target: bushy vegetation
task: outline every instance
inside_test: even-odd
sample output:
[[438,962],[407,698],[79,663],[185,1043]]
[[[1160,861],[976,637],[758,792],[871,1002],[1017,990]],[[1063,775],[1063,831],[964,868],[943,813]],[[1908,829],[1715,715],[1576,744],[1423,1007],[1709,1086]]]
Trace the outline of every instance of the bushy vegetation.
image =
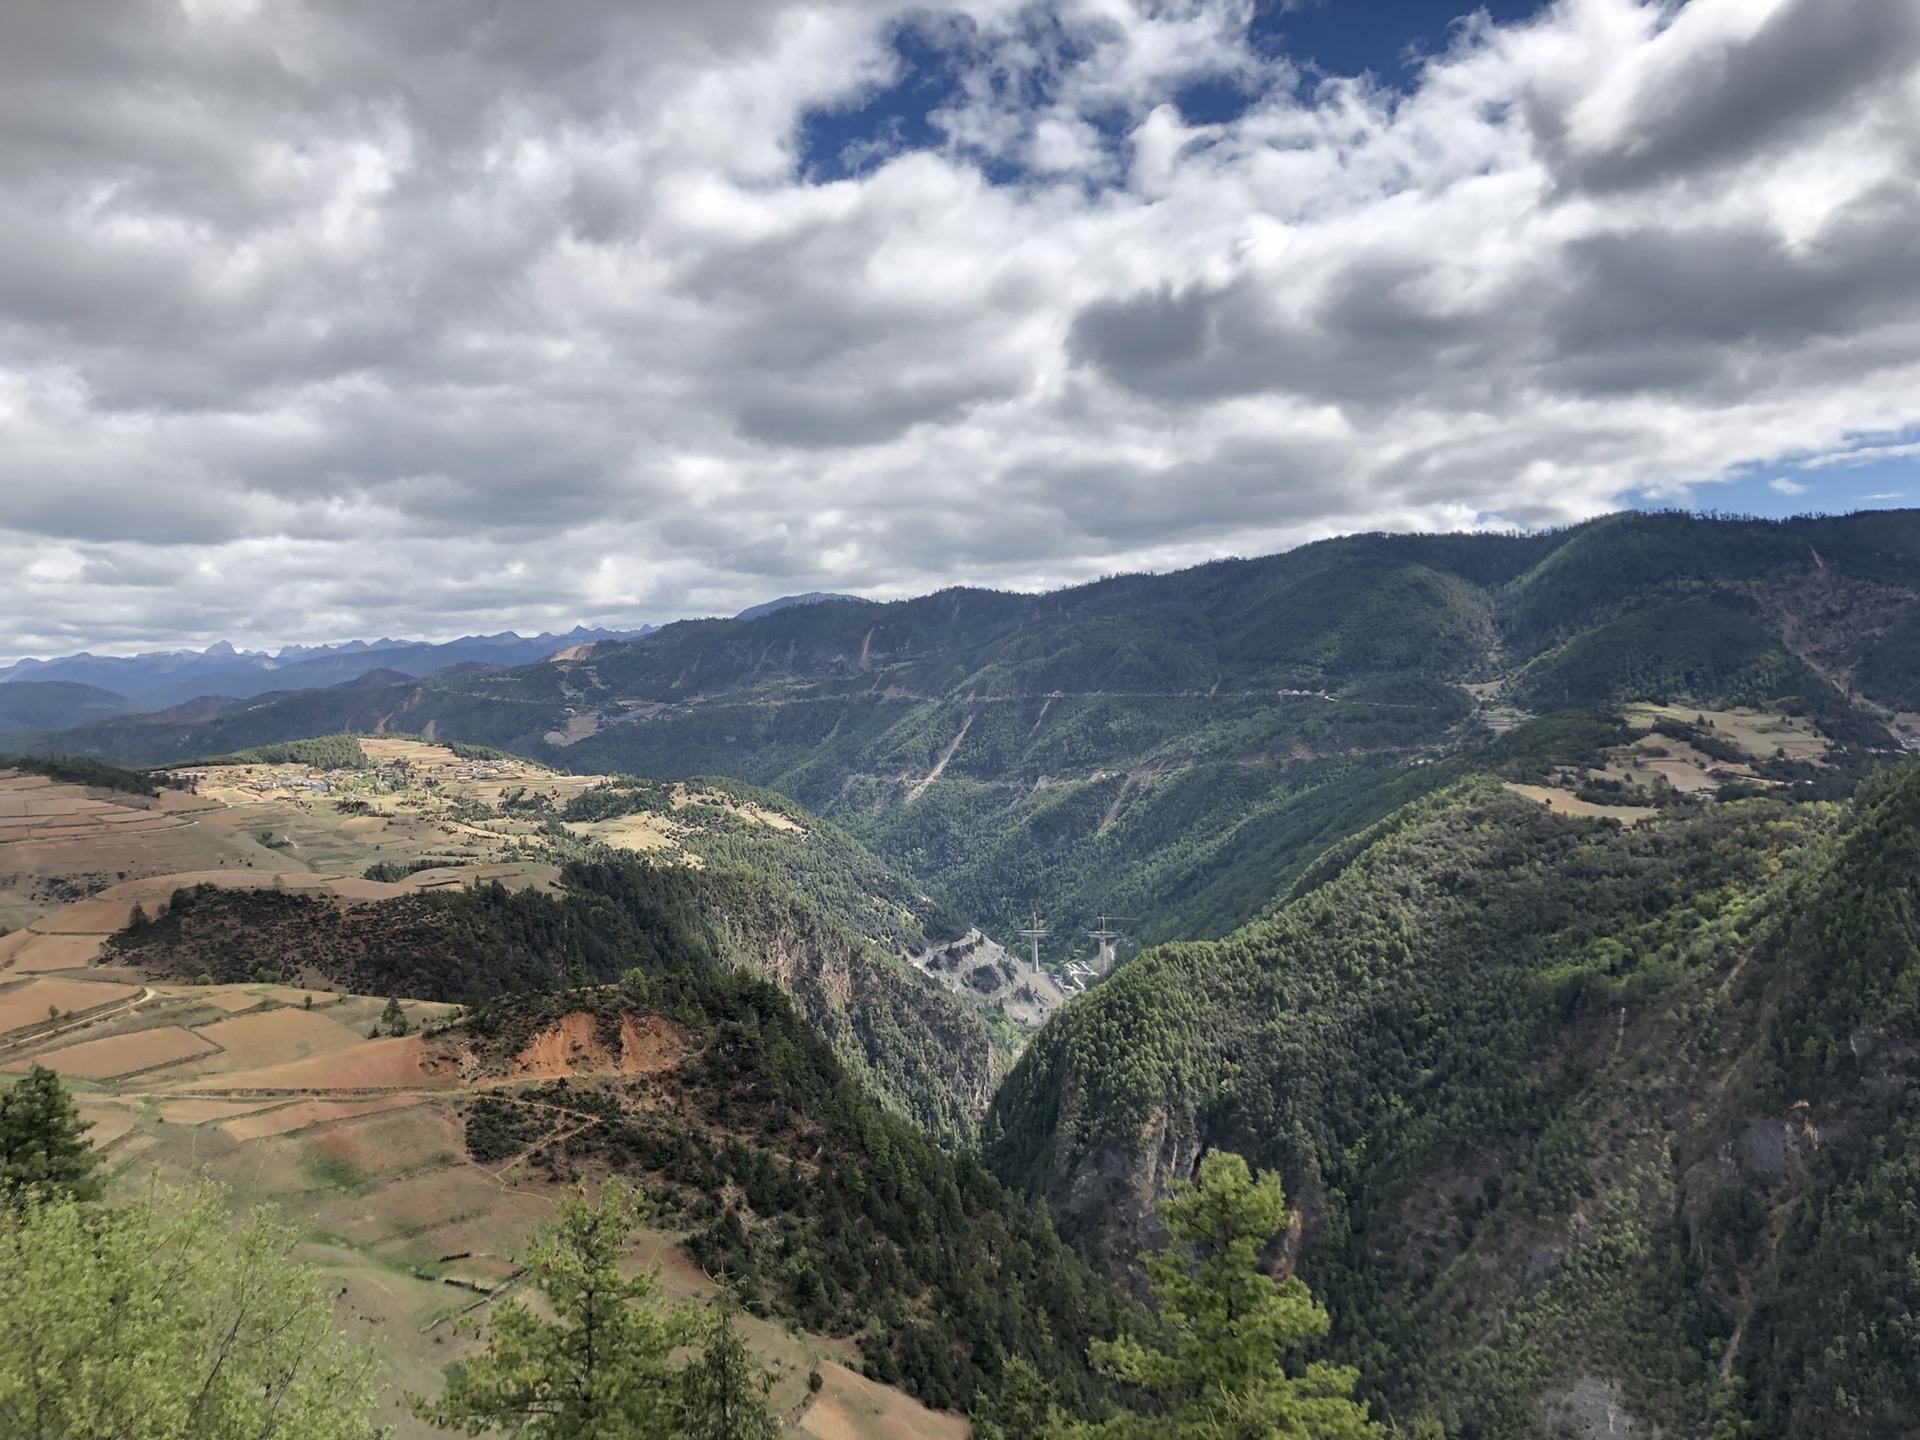
[[23,773],[43,776],[58,783],[100,788],[148,797],[157,793],[157,784],[150,774],[85,756],[51,755],[23,755],[19,756],[0,756],[0,769],[12,769]]
[[296,1237],[261,1208],[235,1229],[217,1186],[170,1192],[155,1185],[129,1202],[97,1210],[102,1184],[73,1101],[54,1072],[37,1065],[0,1097],[0,1434],[25,1437],[138,1436],[161,1440],[226,1440],[245,1434],[286,1440],[371,1440],[372,1355],[349,1347],[333,1328],[331,1307],[310,1271],[287,1260]]
[[273,744],[267,744],[208,758],[197,763],[209,765],[268,765],[301,764],[320,769],[365,770],[372,765],[355,734],[334,734]]
[[432,858],[424,858],[411,861],[378,861],[366,867],[362,874],[365,879],[385,883],[397,883],[406,879],[413,874],[440,867],[448,862]]
[[1218,1436],[1310,1436],[1317,1440],[1379,1440],[1382,1432],[1350,1398],[1358,1377],[1355,1371],[1318,1361],[1300,1362],[1300,1351],[1327,1335],[1328,1319],[1297,1275],[1278,1280],[1262,1271],[1259,1256],[1289,1223],[1279,1178],[1269,1172],[1254,1178],[1241,1156],[1217,1150],[1202,1157],[1196,1182],[1176,1182],[1156,1212],[1170,1244],[1144,1260],[1167,1340],[1161,1349],[1131,1337],[1094,1343],[1089,1350],[1101,1371],[1167,1399],[1170,1413],[1148,1417],[1126,1415],[1097,1426],[1049,1424],[1043,1430],[1069,1440],[1211,1439]]
[[[1541,1392],[1592,1372],[1618,1379],[1636,1412],[1682,1435],[1753,1422],[1756,1434],[1871,1434],[1914,1404],[1897,1369],[1912,1293],[1905,1260],[1920,1244],[1894,1212],[1907,1176],[1920,1091],[1897,1057],[1913,1053],[1909,976],[1920,972],[1910,904],[1920,773],[1864,791],[1858,820],[1828,860],[1826,811],[1762,800],[1693,810],[1639,828],[1552,816],[1479,783],[1432,797],[1378,827],[1330,874],[1304,877],[1290,904],[1216,945],[1166,945],[1139,958],[1043,1029],[994,1102],[985,1153],[998,1175],[1052,1202],[1065,1234],[1099,1262],[1122,1268],[1139,1223],[1136,1176],[1212,1146],[1238,1150],[1282,1173],[1305,1207],[1298,1270],[1327,1300],[1334,1353],[1361,1368],[1362,1392],[1402,1424],[1430,1411],[1455,1435],[1532,1435]],[[1759,1112],[1778,1134],[1797,1099],[1860,1140],[1809,1149],[1803,1188],[1790,1171],[1756,1180],[1712,1157]],[[1728,1380],[1720,1369],[1744,1320]]]
[[[616,1183],[604,1186],[596,1204],[579,1197],[562,1202],[558,1221],[533,1239],[527,1267],[545,1303],[541,1314],[515,1297],[502,1301],[491,1315],[485,1352],[452,1368],[439,1398],[412,1397],[414,1412],[438,1427],[474,1434],[496,1428],[548,1440],[775,1440],[780,1430],[765,1406],[771,1378],[741,1343],[724,1303],[708,1318],[690,1304],[664,1305],[655,1272],[626,1273],[624,1247],[646,1217],[645,1205]],[[700,1341],[699,1356],[676,1365],[676,1349]]]
[[1755,617],[1720,601],[1692,599],[1639,611],[1587,631],[1528,667],[1514,682],[1514,696],[1521,705],[1539,711],[1623,701],[1672,700],[1713,705],[1757,704],[1822,685],[1787,653]]
[[95,1171],[97,1161],[84,1134],[92,1126],[82,1120],[71,1096],[54,1071],[35,1063],[0,1096],[0,1207],[17,1209],[29,1203],[43,1205],[97,1200],[102,1185]]
[[858,1341],[867,1374],[940,1407],[962,1407],[978,1392],[997,1394],[1007,1362],[1017,1356],[1038,1369],[1078,1415],[1100,1415],[1118,1392],[1089,1369],[1086,1346],[1144,1321],[1116,1287],[1094,1275],[1057,1240],[1044,1208],[1011,1195],[967,1153],[947,1151],[874,1100],[776,987],[749,974],[671,967],[632,972],[618,987],[524,998],[477,1009],[468,1025],[509,1054],[560,1015],[585,1010],[613,1037],[624,1013],[659,1014],[694,1036],[695,1049],[675,1070],[649,1080],[635,1104],[616,1088],[555,1081],[520,1100],[477,1099],[468,1117],[469,1152],[488,1161],[525,1152],[551,1133],[551,1105],[601,1121],[535,1151],[535,1166],[564,1181],[580,1167],[603,1167],[642,1183],[666,1222],[690,1228],[689,1251],[702,1266],[725,1279],[748,1308]]

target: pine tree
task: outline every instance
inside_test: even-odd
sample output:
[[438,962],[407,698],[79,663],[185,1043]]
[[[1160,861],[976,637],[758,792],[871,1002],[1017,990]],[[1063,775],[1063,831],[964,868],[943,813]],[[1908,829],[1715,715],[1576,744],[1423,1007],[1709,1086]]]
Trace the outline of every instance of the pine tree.
[[409,1397],[415,1413],[438,1427],[476,1434],[498,1427],[537,1440],[671,1440],[679,1435],[680,1376],[671,1363],[672,1350],[694,1337],[693,1317],[684,1307],[660,1308],[655,1271],[629,1277],[620,1268],[626,1241],[645,1219],[644,1202],[610,1180],[595,1205],[582,1196],[564,1203],[557,1224],[539,1236],[529,1251],[528,1268],[554,1319],[546,1320],[515,1299],[501,1303],[490,1326],[488,1351],[460,1365],[437,1402]]
[[682,1371],[682,1422],[679,1434],[690,1440],[778,1440],[781,1430],[766,1404],[774,1379],[742,1341],[736,1322],[736,1308],[731,1295],[724,1295],[707,1317],[702,1354]]
[[30,1195],[44,1202],[68,1199],[84,1202],[98,1199],[103,1184],[94,1173],[98,1159],[85,1135],[92,1123],[83,1121],[72,1098],[54,1071],[37,1064],[0,1099],[0,1204],[19,1205]]
[[397,998],[390,998],[381,1016],[380,1027],[388,1036],[401,1037],[410,1033],[411,1026]]
[[975,1440],[1043,1440],[1060,1422],[1056,1390],[1031,1363],[1018,1356],[1011,1356],[1004,1363],[998,1398],[981,1393],[970,1413]]
[[1198,1185],[1180,1183],[1156,1211],[1173,1241],[1163,1253],[1144,1257],[1171,1349],[1153,1351],[1132,1340],[1094,1343],[1089,1350],[1098,1369],[1170,1400],[1172,1415],[1148,1422],[1133,1417],[1090,1431],[1081,1428],[1067,1433],[1164,1436],[1171,1440],[1376,1440],[1382,1433],[1350,1397],[1358,1376],[1352,1369],[1311,1362],[1297,1378],[1282,1367],[1288,1352],[1327,1334],[1328,1317],[1296,1276],[1278,1283],[1261,1269],[1258,1255],[1288,1221],[1279,1178],[1267,1172],[1254,1179],[1241,1156],[1216,1151],[1203,1158]]

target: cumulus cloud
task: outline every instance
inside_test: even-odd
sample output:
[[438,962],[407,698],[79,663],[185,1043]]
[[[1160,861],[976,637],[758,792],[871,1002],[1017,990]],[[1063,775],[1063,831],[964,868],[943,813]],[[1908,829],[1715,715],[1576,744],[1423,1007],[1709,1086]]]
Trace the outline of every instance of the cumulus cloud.
[[[475,7],[444,0],[301,6],[287,0],[105,0],[97,6],[14,6],[0,78],[0,652],[456,632],[722,612],[788,589],[909,593],[960,580],[1026,586],[1274,547],[1349,528],[1557,523],[1782,461],[1804,468],[1902,449],[1920,414],[1920,0],[1560,0],[1521,25],[1468,17],[1403,90],[1305,73],[1250,42],[1246,0],[829,0]],[[938,64],[943,81],[917,128],[879,130],[834,180],[805,148],[816,117],[856,110],[915,64]],[[1187,124],[1180,96],[1202,82],[1249,97],[1231,121]]]

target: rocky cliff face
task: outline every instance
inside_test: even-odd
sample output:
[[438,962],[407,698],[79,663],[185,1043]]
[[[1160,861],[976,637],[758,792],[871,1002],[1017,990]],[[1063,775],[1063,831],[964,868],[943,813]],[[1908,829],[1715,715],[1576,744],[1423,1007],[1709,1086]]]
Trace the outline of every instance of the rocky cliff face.
[[804,1017],[833,1045],[836,1052],[874,1091],[937,1135],[957,1140],[970,1138],[990,1099],[995,1073],[991,1044],[976,1010],[902,960],[839,928],[802,902],[763,891],[752,896],[722,886],[707,908],[728,963],[758,970],[787,991]]

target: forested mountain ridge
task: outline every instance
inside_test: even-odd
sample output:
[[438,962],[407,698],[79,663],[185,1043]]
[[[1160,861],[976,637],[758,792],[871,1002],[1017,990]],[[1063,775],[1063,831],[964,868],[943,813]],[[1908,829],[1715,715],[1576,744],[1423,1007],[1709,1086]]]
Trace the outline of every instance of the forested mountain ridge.
[[[1777,524],[1622,515],[1552,536],[1373,536],[1031,598],[961,590],[890,606],[827,599],[741,621],[698,622],[525,669],[476,668],[198,713],[167,742],[206,754],[305,724],[434,734],[532,749],[579,772],[499,781],[485,802],[408,781],[405,796],[298,793],[272,841],[322,848],[309,811],[418,848],[458,833],[562,874],[344,906],[294,893],[189,889],[112,942],[110,957],[156,978],[260,981],[263,953],[307,984],[464,1003],[514,1057],[529,1054],[527,1016],[585,1047],[646,1016],[700,1034],[699,1059],[657,1094],[638,1084],[575,1140],[533,1112],[599,1103],[530,1092],[469,1114],[469,1140],[543,1146],[550,1174],[611,1166],[682,1209],[693,1249],[777,1315],[860,1337],[870,1372],[941,1406],[963,1404],[1021,1357],[1085,1414],[1114,1399],[1079,1358],[1123,1323],[1158,1200],[1215,1148],[1281,1173],[1297,1221],[1265,1259],[1326,1302],[1333,1333],[1311,1356],[1354,1366],[1378,1418],[1417,1434],[1493,1440],[1575,1433],[1741,1440],[1914,1435],[1920,1108],[1920,772],[1898,764],[1920,631],[1920,527],[1908,514]],[[997,1072],[981,1016],[898,960],[978,918],[1004,933],[1038,907],[1059,933],[1117,909],[1150,947],[1051,1019],[980,1114]],[[167,725],[143,716],[73,734],[160,737]]]
[[565,865],[557,894],[490,884],[347,904],[284,889],[186,889],[109,942],[109,959],[157,978],[227,984],[253,980],[263,965],[302,984],[475,1005],[582,984],[610,982],[638,963],[663,963],[752,973],[778,983],[808,1024],[834,1049],[850,1074],[934,1135],[953,1142],[971,1134],[996,1075],[988,1035],[977,1012],[847,925],[774,870],[657,865],[605,854]]
[[342,729],[408,731],[501,746],[565,768],[674,778],[721,773],[775,788],[840,824],[924,887],[1003,937],[1037,910],[1063,934],[1117,912],[1145,939],[1224,933],[1256,913],[1316,852],[1422,789],[1406,762],[1453,751],[1505,703],[1538,712],[1635,700],[1788,706],[1853,747],[1891,747],[1887,725],[1920,699],[1920,515],[1894,512],[1776,522],[1623,513],[1548,535],[1362,535],[1161,575],[1124,576],[1041,596],[962,589],[885,605],[830,599],[744,619],[688,621],[566,660],[512,669],[464,666],[422,680],[372,676],[347,687],[115,720],[44,739],[43,749],[151,762]]
[[1920,772],[1909,767],[1867,783],[1848,807],[1742,800],[1639,825],[1552,815],[1485,779],[1470,779],[1402,810],[1272,914],[1219,942],[1168,945],[1146,953],[1044,1027],[998,1095],[988,1123],[988,1163],[1009,1183],[1047,1197],[1064,1235],[1123,1277],[1132,1253],[1155,1242],[1150,1203],[1213,1146],[1280,1168],[1304,1221],[1277,1259],[1328,1298],[1335,1354],[1361,1367],[1365,1389],[1389,1416],[1437,1415],[1449,1436],[1518,1437],[1598,1403],[1680,1437],[1911,1435],[1920,1401],[1912,1354],[1920,1232],[1913,1205],[1920,1113],[1920,935],[1913,895],[1920,847]]

